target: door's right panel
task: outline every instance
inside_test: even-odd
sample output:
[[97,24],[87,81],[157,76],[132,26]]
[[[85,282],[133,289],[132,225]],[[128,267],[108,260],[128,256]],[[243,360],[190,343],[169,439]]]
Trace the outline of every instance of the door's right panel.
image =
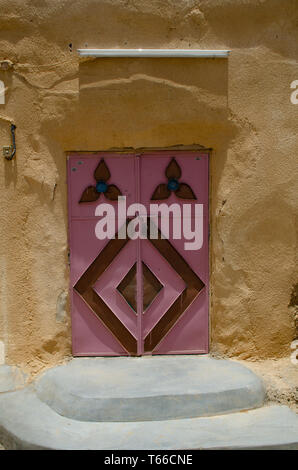
[[[168,238],[158,240],[150,239],[142,241],[141,250],[142,261],[146,264],[162,286],[154,300],[143,313],[142,327],[145,354],[167,354],[204,353],[208,352],[208,288],[209,284],[208,233],[208,155],[194,152],[164,152],[159,154],[143,155],[141,159],[141,203],[145,205],[149,215],[151,204],[165,204],[168,208],[172,205],[174,212],[169,211],[169,234],[165,234],[166,220],[166,211],[158,220],[158,229]],[[186,244],[192,242],[191,249],[186,249]],[[179,239],[179,225],[180,223],[181,236]],[[172,229],[175,221],[176,232]]]

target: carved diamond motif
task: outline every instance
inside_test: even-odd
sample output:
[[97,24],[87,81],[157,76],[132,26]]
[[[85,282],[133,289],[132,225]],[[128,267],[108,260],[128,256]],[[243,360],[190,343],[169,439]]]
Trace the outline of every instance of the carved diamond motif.
[[[143,311],[145,311],[152,302],[159,292],[163,287],[163,286],[152,272],[145,263],[142,262],[143,282]],[[134,264],[130,270],[118,286],[117,289],[121,294],[134,311],[137,312],[137,300],[136,295],[137,291],[136,268],[136,264]]]

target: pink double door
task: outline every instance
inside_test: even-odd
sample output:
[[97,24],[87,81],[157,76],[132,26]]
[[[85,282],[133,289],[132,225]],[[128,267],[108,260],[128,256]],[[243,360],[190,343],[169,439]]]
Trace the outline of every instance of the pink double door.
[[208,154],[193,152],[168,151],[143,155],[101,153],[89,155],[77,153],[68,156],[69,229],[72,335],[73,355],[78,356],[123,356],[153,354],[208,353]]

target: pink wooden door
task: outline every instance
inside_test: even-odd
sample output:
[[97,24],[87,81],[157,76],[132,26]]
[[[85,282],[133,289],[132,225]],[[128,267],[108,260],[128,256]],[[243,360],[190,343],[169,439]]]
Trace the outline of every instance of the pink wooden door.
[[[73,352],[74,356],[101,356],[159,354],[207,353],[208,347],[208,155],[195,152],[162,152],[153,154],[133,155],[103,153],[90,155],[74,154],[68,158],[70,275]],[[132,212],[119,212],[118,199],[119,195],[126,196],[126,208],[133,208],[132,204],[140,203],[137,213],[147,225],[140,236],[132,239],[122,234],[133,219]],[[99,219],[97,208],[103,203],[113,208],[115,216],[113,233],[104,239],[96,229]],[[155,239],[150,232],[149,216],[152,205],[170,208],[167,231],[167,210],[153,220]],[[105,213],[109,227],[113,229],[112,214],[108,208],[109,214]],[[198,226],[198,235],[195,239],[191,237]]]

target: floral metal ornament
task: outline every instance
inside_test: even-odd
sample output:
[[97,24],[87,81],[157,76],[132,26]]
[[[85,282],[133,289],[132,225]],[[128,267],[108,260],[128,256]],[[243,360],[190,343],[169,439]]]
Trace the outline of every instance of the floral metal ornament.
[[173,191],[178,198],[187,199],[196,199],[196,197],[190,186],[187,184],[179,181],[181,174],[181,169],[177,162],[173,157],[166,169],[165,174],[169,181],[166,183],[159,184],[156,188],[150,200],[160,200],[169,198]]
[[117,200],[121,193],[117,186],[113,184],[107,184],[107,182],[111,176],[110,172],[103,158],[98,165],[94,172],[94,177],[96,181],[95,186],[88,186],[84,191],[79,202],[79,203],[92,202],[97,200],[102,193],[108,200]]

